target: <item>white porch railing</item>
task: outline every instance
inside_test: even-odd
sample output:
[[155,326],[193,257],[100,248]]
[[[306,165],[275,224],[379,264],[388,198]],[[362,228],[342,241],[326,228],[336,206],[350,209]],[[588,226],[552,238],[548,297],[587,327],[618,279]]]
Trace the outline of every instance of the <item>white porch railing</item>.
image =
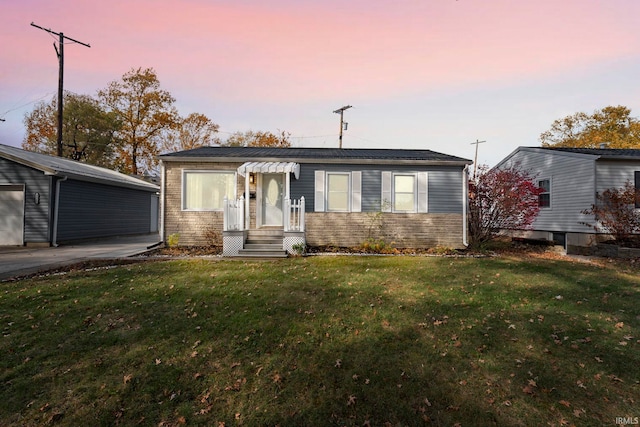
[[239,199],[228,200],[225,196],[223,204],[224,209],[223,218],[223,231],[244,231],[245,203],[244,198],[242,195]]
[[305,200],[303,196],[298,200],[285,199],[284,216],[284,231],[294,231],[305,232]]

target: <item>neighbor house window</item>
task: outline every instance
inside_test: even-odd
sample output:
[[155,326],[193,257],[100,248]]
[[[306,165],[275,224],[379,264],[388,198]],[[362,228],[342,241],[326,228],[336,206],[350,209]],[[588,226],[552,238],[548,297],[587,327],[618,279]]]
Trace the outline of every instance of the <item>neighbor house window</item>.
[[326,197],[327,203],[327,211],[349,211],[350,205],[349,200],[350,188],[350,177],[349,173],[339,173],[327,172],[326,177],[326,185],[327,193]]
[[406,173],[395,173],[383,171],[381,179],[382,197],[381,195],[382,204],[381,208],[383,212],[413,212],[424,213],[428,212],[428,184],[426,172]]
[[223,201],[225,197],[230,198],[235,198],[236,180],[234,171],[183,171],[182,206],[183,210],[206,211],[214,211],[223,209]]
[[543,190],[538,197],[538,204],[540,208],[551,208],[551,186],[550,179],[542,179],[538,181],[538,187]]

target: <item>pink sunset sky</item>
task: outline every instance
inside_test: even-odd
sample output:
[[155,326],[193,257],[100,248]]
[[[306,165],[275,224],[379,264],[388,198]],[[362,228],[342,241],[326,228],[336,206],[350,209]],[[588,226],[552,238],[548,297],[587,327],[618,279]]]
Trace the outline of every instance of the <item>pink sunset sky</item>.
[[65,44],[65,90],[92,95],[133,68],[154,68],[163,88],[174,96],[179,114],[202,113],[220,125],[222,138],[238,130],[289,131],[295,147],[338,147],[339,116],[332,111],[348,104],[354,106],[344,114],[349,126],[343,137],[344,148],[389,148],[428,149],[473,160],[476,140],[487,141],[479,146],[478,161],[492,166],[519,146],[539,146],[539,136],[556,119],[581,111],[589,113],[609,105],[626,105],[636,117],[640,115],[640,0],[409,0],[405,1],[321,0],[220,1],[210,0],[112,0],[99,2],[75,0],[0,0],[0,119],[0,143],[19,147],[24,137],[23,117],[40,101],[50,101],[57,91],[58,65],[53,45],[57,38],[29,25],[34,23],[91,45]]

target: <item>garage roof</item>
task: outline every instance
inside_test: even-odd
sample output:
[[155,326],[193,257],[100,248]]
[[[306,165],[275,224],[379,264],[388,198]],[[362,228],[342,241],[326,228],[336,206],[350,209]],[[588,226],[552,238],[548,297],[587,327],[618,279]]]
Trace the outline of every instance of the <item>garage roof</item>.
[[94,182],[155,192],[159,191],[159,186],[135,177],[120,173],[109,169],[75,161],[70,159],[52,156],[34,152],[26,151],[16,147],[0,144],[0,157],[42,171],[44,174],[62,177],[66,176],[76,180]]

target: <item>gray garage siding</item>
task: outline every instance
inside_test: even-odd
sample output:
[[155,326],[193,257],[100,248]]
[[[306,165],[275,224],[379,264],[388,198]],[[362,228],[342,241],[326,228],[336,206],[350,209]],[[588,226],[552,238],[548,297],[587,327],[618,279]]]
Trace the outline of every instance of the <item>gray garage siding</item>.
[[375,212],[381,210],[380,202],[381,198],[381,171],[402,172],[428,172],[428,207],[429,213],[462,213],[463,197],[462,168],[442,167],[438,166],[428,167],[418,169],[414,166],[389,166],[389,168],[382,168],[376,164],[377,169],[371,169],[362,165],[339,165],[301,164],[299,179],[291,179],[291,197],[295,199],[305,196],[307,212],[314,212],[315,195],[314,186],[316,170],[349,172],[350,171],[362,171],[362,212]]
[[[24,185],[25,189],[24,241],[32,243],[44,243],[48,242],[51,231],[49,227],[51,211],[50,197],[51,191],[51,177],[46,175],[42,172],[30,167],[2,158],[0,158],[0,184],[5,184]],[[36,203],[36,193],[40,194],[39,203]]]
[[141,234],[148,233],[151,227],[151,193],[145,191],[128,189],[81,181],[68,180],[61,183],[61,188],[57,237],[57,242],[71,241],[81,239],[123,235]]

